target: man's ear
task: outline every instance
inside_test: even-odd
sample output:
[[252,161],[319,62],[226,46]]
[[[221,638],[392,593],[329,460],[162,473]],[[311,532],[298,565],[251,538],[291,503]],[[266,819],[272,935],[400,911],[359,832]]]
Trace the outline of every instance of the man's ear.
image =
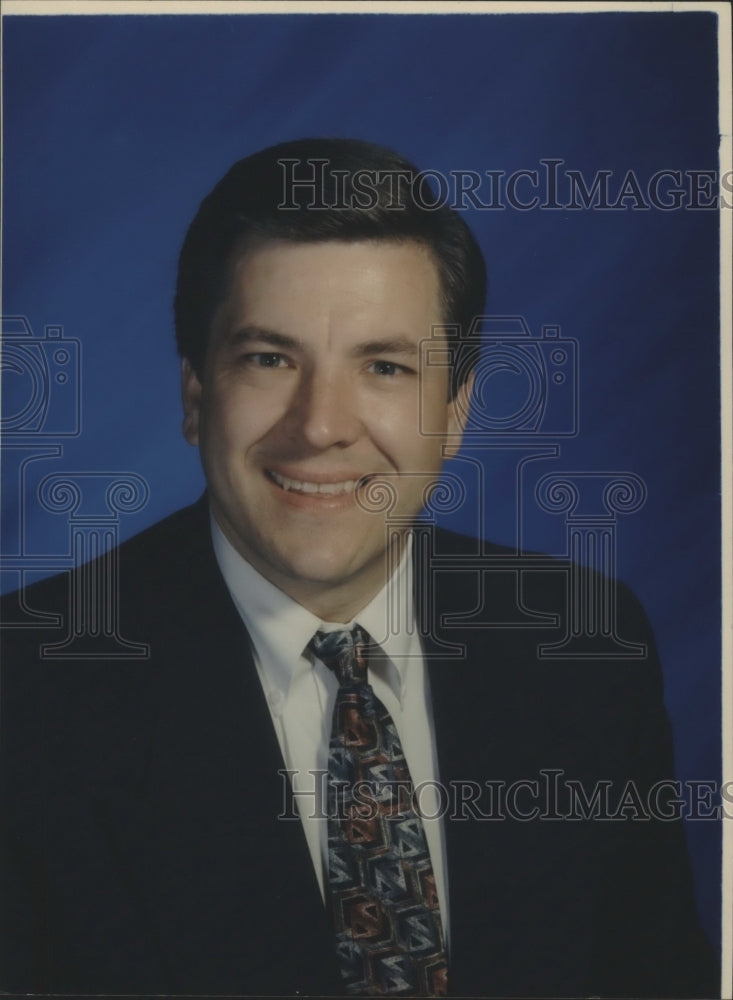
[[448,404],[448,438],[445,446],[444,453],[446,458],[454,458],[461,446],[463,434],[467,423],[474,380],[473,370],[458,388],[453,398]]
[[182,428],[184,436],[189,444],[196,446],[199,442],[199,429],[202,387],[198,376],[188,359],[184,357],[181,367],[181,378],[182,398],[184,414]]

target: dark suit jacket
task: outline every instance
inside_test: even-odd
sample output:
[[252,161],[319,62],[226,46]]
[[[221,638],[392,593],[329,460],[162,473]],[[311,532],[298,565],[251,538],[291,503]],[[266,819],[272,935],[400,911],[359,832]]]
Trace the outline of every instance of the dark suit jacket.
[[[150,643],[149,659],[39,660],[39,642],[59,640],[53,630],[5,630],[3,681],[4,905],[1,990],[85,993],[325,994],[341,992],[328,925],[299,820],[277,820],[283,809],[282,760],[243,626],[219,572],[210,543],[205,502],[165,520],[120,548],[120,633],[127,639]],[[477,573],[475,540],[438,533],[417,546],[419,587],[442,784],[464,790],[464,807],[446,820],[450,913],[450,987],[457,996],[713,996],[718,988],[708,949],[698,926],[682,829],[678,822],[518,818],[491,806],[485,782],[543,781],[543,770],[581,781],[589,793],[597,780],[612,782],[615,796],[630,779],[639,792],[672,775],[671,744],[652,639],[634,598],[621,590],[619,617],[625,638],[650,644],[647,659],[540,660],[537,643],[558,640],[559,630],[445,625],[445,615],[483,607],[496,623],[516,618],[518,596],[535,612],[564,613],[565,577],[559,571],[528,573],[519,592],[513,571]],[[66,611],[68,579],[60,576],[26,592],[31,607]],[[465,643],[463,656],[443,658],[444,643]],[[516,809],[529,812],[532,787],[517,795]],[[542,805],[545,813],[562,813],[560,800]]]

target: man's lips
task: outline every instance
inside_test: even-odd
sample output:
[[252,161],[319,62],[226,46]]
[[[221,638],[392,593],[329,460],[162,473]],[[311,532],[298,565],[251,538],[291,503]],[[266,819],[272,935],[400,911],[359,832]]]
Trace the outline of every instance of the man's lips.
[[269,479],[285,491],[305,495],[320,495],[326,497],[331,497],[352,494],[359,485],[363,485],[368,477],[341,479],[337,480],[332,478],[315,480],[302,479],[286,476],[273,470],[266,470]]

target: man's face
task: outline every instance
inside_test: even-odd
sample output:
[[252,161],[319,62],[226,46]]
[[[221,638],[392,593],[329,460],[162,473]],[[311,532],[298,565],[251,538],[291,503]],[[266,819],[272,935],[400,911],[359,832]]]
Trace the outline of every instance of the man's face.
[[[183,361],[184,432],[190,444],[199,444],[214,516],[230,542],[265,577],[319,616],[346,622],[376,594],[385,581],[387,536],[384,511],[365,510],[370,478],[388,479],[397,494],[389,519],[401,518],[397,545],[423,504],[426,486],[439,476],[444,438],[434,431],[455,435],[459,430],[455,404],[448,402],[449,374],[445,367],[421,365],[420,344],[442,320],[438,272],[429,252],[417,243],[376,242],[301,244],[269,241],[245,252],[235,265],[230,292],[214,318],[202,382]],[[419,406],[432,434],[421,435]],[[458,445],[451,437],[451,454]]]

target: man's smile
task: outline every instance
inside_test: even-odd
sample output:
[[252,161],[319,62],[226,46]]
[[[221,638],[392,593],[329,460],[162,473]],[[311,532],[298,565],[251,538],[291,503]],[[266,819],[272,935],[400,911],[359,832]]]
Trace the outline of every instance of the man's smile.
[[353,493],[358,484],[363,483],[366,477],[356,479],[334,480],[320,481],[300,479],[289,477],[268,469],[266,473],[273,482],[284,490],[305,494],[320,494],[326,496],[337,496]]

